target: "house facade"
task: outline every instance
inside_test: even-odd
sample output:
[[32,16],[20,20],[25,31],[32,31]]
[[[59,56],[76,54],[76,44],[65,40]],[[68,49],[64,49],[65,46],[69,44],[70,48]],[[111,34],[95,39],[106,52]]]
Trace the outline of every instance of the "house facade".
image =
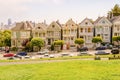
[[108,43],[112,42],[111,41],[111,31],[112,23],[105,17],[98,17],[98,19],[94,22],[95,30],[95,36],[99,36],[102,37],[103,41],[103,42]]
[[32,29],[33,27],[31,23],[29,22],[19,22],[21,23],[16,23],[16,26],[11,29],[12,33],[11,40],[11,47],[22,47],[23,40],[24,42],[25,40],[30,38],[31,36]]
[[61,26],[58,21],[54,21],[47,27],[46,31],[47,29],[47,33],[46,37],[47,45],[51,45],[54,41],[59,40],[61,40],[62,37],[61,32],[62,31]]
[[113,17],[115,18],[111,19],[112,25],[113,23],[112,28],[112,36],[120,36],[120,16],[116,16],[118,17]]
[[94,26],[92,20],[91,20],[87,18],[85,18],[79,25],[78,32],[79,30],[79,38],[83,38],[85,42],[84,45],[85,47],[92,48],[93,46],[92,40],[94,31]]
[[32,30],[33,39],[35,37],[39,37],[45,41],[45,44],[47,44],[46,38],[47,34],[47,25],[44,23],[37,23],[39,24],[35,24],[34,28]]
[[65,23],[62,27],[63,33],[63,39],[65,42],[65,44],[75,45],[75,43],[74,42],[77,37],[77,31],[78,25],[71,19],[67,21],[66,24]]

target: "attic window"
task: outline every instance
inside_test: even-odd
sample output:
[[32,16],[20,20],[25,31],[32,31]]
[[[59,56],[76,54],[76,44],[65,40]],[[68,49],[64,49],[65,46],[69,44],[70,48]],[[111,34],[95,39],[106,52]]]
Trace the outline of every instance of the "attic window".
[[39,26],[38,29],[41,29]]
[[52,25],[52,28],[56,27],[54,26],[56,25]]
[[85,22],[86,25],[88,25],[88,22]]
[[103,25],[105,22],[106,21],[102,21]]

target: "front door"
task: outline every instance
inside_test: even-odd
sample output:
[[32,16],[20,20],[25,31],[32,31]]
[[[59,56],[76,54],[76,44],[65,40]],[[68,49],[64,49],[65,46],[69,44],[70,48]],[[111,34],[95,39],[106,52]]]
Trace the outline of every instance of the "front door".
[[51,45],[51,39],[48,39],[48,45]]

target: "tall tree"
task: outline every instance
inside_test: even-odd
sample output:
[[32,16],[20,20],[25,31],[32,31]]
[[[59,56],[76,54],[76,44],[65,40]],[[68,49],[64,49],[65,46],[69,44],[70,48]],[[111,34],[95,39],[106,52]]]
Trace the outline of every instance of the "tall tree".
[[[100,37],[93,37],[92,42],[96,44],[94,45],[100,44],[102,42],[102,38]],[[95,47],[96,47],[96,46],[95,45]]]
[[119,42],[120,44],[120,36],[114,36],[113,35],[112,40],[115,46],[116,45],[120,45]]
[[32,38],[31,43],[32,46],[37,46],[39,49],[39,51],[44,44],[44,40],[40,38],[36,37],[37,38]]
[[108,17],[111,18],[115,16],[119,16],[120,14],[120,8],[118,4],[117,4],[111,9],[112,10],[108,12]]
[[3,37],[4,41],[4,46],[11,46],[11,31],[10,30],[7,30],[3,31],[3,33],[4,39]]

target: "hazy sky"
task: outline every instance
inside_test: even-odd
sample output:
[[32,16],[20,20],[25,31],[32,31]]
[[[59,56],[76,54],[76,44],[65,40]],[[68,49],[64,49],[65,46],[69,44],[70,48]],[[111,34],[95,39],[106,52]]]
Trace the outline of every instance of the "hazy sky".
[[30,21],[41,22],[45,20],[46,20],[47,23],[51,23],[49,22],[58,20],[62,23],[65,23],[68,19],[72,18],[75,22],[79,23],[80,22],[85,18],[87,17],[92,19],[94,20],[99,16],[106,16],[107,12],[116,4],[119,4],[120,6],[120,0],[0,0],[0,22],[8,23],[7,22],[8,18],[11,18],[12,20],[12,22],[17,22],[29,20]]

